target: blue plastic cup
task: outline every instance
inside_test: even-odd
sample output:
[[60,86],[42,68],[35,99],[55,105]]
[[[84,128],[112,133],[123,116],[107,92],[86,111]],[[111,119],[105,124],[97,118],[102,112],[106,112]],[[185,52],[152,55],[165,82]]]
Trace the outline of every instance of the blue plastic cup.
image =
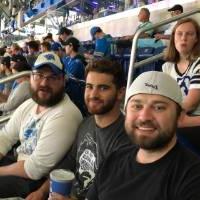
[[62,169],[56,169],[58,170],[53,170],[50,174],[50,193],[54,192],[60,194],[64,196],[68,196],[70,194],[72,186],[72,183],[75,177],[74,173],[70,171]]

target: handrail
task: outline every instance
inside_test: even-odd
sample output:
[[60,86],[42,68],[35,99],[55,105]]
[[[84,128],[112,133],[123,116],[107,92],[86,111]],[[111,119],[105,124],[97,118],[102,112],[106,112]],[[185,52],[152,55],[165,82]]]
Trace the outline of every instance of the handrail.
[[[5,83],[16,79],[21,77],[26,76],[31,74],[31,71],[22,71],[24,72],[19,72],[8,76],[8,77],[1,78],[0,80],[0,84],[3,83]],[[2,116],[0,116],[0,124],[6,122],[10,119],[11,115],[10,113],[10,115]]]
[[0,84],[3,83],[5,83],[16,79],[21,77],[26,76],[31,74],[31,71],[22,71],[24,72],[19,72],[8,76],[0,79]]
[[11,115],[10,113],[10,115],[2,116],[0,116],[0,124],[6,122],[10,119]]
[[[136,53],[137,41],[139,37],[140,34],[147,31],[170,23],[178,20],[184,17],[185,17],[196,14],[196,13],[200,13],[200,8],[198,8],[184,13],[183,13],[177,16],[175,16],[169,19],[163,20],[162,22],[156,23],[151,27],[145,27],[140,29],[136,32],[132,42],[132,48],[131,52],[129,68],[128,75],[127,85],[126,89],[126,93],[131,84],[133,79],[134,67],[138,67],[144,64],[142,63],[145,63],[146,64],[154,60],[156,56],[154,56],[148,59],[148,61],[142,61],[135,64],[134,61],[135,61]],[[159,56],[163,55],[163,53],[162,53],[157,56],[160,58]],[[138,64],[141,63],[143,64]]]

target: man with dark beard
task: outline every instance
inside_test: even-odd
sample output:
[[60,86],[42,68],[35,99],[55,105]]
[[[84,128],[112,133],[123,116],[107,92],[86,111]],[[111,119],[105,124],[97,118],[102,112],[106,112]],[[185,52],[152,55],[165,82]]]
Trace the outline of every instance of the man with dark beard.
[[[63,66],[59,58],[56,54],[49,52],[40,54],[34,65],[30,80],[32,98],[23,103],[13,114],[11,118],[5,126],[0,132],[0,197],[4,198],[16,196],[25,197],[42,184],[43,179],[49,172],[64,156],[74,141],[77,130],[82,119],[81,113],[78,109],[72,102],[68,96],[64,94],[65,79]],[[17,148],[17,159],[6,156],[8,152],[19,139],[20,144]]]
[[[132,145],[124,130],[124,117],[120,110],[120,105],[124,95],[124,79],[122,67],[118,63],[104,59],[98,60],[88,64],[86,68],[86,78],[85,101],[88,110],[93,116],[86,118],[81,124],[79,128],[76,140],[70,152],[58,167],[59,168],[70,169],[75,173],[76,177],[73,187],[71,196],[75,196],[76,199],[84,199],[89,188],[101,163],[109,154],[118,149]],[[29,196],[26,200],[40,200],[45,199],[45,193],[48,194],[49,185],[47,181],[39,190]],[[51,194],[50,199],[70,199],[57,194]]]
[[151,200],[200,200],[200,159],[194,154],[177,142],[176,135],[176,130],[178,122],[181,118],[181,112],[182,96],[181,91],[176,81],[168,75],[162,72],[154,72],[152,71],[143,73],[133,82],[126,95],[125,110],[126,114],[125,119],[125,128],[132,141],[138,145],[138,148],[131,148],[113,153],[103,164],[98,173],[92,188],[88,193],[87,200]]

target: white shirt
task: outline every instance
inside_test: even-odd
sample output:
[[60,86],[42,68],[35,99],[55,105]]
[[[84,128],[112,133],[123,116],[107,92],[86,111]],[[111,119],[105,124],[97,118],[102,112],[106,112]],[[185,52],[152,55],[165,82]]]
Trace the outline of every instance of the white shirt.
[[59,162],[69,149],[73,142],[79,125],[82,120],[82,116],[80,112],[77,107],[73,104],[69,97],[66,95],[62,101],[56,105],[50,108],[39,114],[36,114],[37,104],[31,99],[28,100],[21,105],[13,114],[11,118],[4,128],[0,132],[0,152],[5,155],[19,139],[21,144],[17,149],[18,156],[18,160],[26,160],[24,165],[25,171],[30,178],[35,180],[39,179],[48,174],[51,169]]

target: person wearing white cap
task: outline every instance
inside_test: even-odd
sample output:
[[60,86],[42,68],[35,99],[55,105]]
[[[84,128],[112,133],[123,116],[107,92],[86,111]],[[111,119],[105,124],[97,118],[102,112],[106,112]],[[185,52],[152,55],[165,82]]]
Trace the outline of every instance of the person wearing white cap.
[[176,138],[176,130],[178,122],[181,117],[182,107],[182,95],[179,87],[175,80],[168,75],[162,72],[145,72],[136,78],[128,90],[125,105],[125,129],[134,144],[138,146],[117,151],[110,155],[102,165],[97,174],[96,179],[91,189],[88,193],[87,200],[141,200],[186,200],[190,199],[195,200],[200,200],[200,158],[181,145]]
[[[73,142],[79,125],[82,120],[82,116],[79,110],[72,102],[68,96],[64,94],[65,78],[63,66],[58,56],[54,53],[50,52],[46,52],[39,55],[34,65],[30,79],[31,91],[32,98],[26,101],[16,109],[11,118],[2,130],[0,130],[0,197],[3,198],[18,196],[25,198],[27,195],[41,185],[44,180],[42,180],[57,163],[59,162],[69,149]],[[20,144],[17,148],[17,160],[13,161],[6,155],[12,147],[19,140]]]

